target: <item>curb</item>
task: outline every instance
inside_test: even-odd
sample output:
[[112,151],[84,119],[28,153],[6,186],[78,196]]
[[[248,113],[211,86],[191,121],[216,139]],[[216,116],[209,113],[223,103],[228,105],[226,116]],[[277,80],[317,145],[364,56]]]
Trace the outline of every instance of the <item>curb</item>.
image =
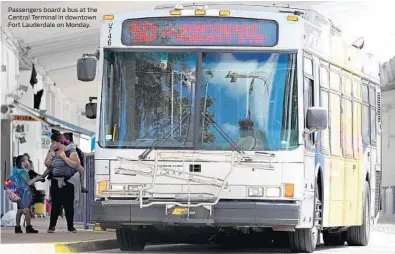
[[73,253],[88,252],[106,250],[120,248],[116,239],[106,239],[104,240],[93,240],[77,242],[52,243],[36,244],[1,244],[0,249],[2,253],[49,253]]
[[80,242],[64,243],[58,243],[54,244],[54,247],[55,253],[78,253],[83,252],[98,251],[105,250],[114,249],[119,247],[118,243],[116,239],[109,239],[105,240],[97,240]]

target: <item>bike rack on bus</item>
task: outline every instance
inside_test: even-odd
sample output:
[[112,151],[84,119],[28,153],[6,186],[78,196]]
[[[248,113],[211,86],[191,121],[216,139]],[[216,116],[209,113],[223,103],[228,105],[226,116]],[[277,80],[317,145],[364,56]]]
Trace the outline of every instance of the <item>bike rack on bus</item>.
[[[148,207],[154,205],[160,205],[185,207],[189,208],[203,206],[209,209],[211,215],[211,207],[219,202],[221,194],[224,189],[228,188],[228,180],[234,171],[235,167],[244,167],[265,170],[273,170],[272,161],[273,155],[262,153],[256,153],[251,156],[234,152],[212,153],[204,151],[184,152],[186,151],[159,151],[155,150],[154,156],[154,160],[134,160],[122,157],[117,158],[120,164],[115,170],[115,174],[130,175],[137,175],[151,177],[151,183],[146,185],[138,184],[128,184],[133,188],[126,190],[108,190],[103,192],[107,198],[113,195],[121,196],[126,195],[136,195],[136,199],[131,202],[140,204],[140,208]],[[161,167],[160,162],[170,161],[181,162],[183,170],[186,163],[191,164],[202,162],[226,162],[230,163],[229,169],[225,174],[223,178],[212,177],[176,169]],[[189,191],[185,193],[155,193],[148,191],[155,186],[158,177],[167,177],[185,181]],[[190,193],[190,183],[209,185],[219,188],[219,190],[216,194],[210,193]],[[160,198],[153,198],[154,194],[173,194],[177,197],[176,200],[160,200]],[[179,199],[187,201],[188,202],[180,202]]]

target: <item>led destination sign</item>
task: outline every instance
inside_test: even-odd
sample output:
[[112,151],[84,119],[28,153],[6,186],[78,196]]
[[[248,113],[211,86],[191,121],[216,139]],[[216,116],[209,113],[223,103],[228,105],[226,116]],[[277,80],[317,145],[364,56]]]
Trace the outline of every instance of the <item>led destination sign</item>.
[[257,46],[272,47],[277,44],[278,36],[278,25],[275,21],[239,18],[205,17],[161,17],[157,18],[129,19],[123,22],[121,40],[123,45],[128,46],[138,45],[165,46],[225,46]]

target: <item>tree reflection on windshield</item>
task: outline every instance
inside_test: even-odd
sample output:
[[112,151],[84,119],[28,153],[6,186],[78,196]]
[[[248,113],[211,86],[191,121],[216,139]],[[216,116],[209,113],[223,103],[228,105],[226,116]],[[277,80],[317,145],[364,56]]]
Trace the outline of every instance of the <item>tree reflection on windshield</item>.
[[196,54],[188,53],[147,53],[125,52],[113,52],[109,51],[105,53],[106,66],[103,81],[103,104],[101,118],[100,141],[102,145],[113,147],[145,147],[151,145],[155,140],[164,136],[176,125],[180,125],[171,135],[168,141],[164,142],[161,146],[174,147],[188,147],[192,145],[190,127],[194,123],[190,114],[185,121],[180,120],[186,112],[191,111],[193,105],[192,94],[196,80],[195,68],[196,64]]
[[[296,148],[298,140],[297,109],[297,92],[295,78],[295,56],[290,54],[256,53],[204,53],[203,62],[204,84],[202,85],[201,96],[206,106],[202,109],[212,116],[215,121],[242,150],[274,150]],[[212,126],[208,128],[208,133],[212,133],[214,142],[203,142],[203,149],[222,150],[232,149],[230,145]],[[203,126],[208,122],[203,120]]]

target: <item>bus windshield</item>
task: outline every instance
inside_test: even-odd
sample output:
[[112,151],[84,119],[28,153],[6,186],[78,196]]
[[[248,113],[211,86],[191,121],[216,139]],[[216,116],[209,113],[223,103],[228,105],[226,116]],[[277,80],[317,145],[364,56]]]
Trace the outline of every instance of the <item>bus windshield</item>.
[[[104,54],[104,65],[99,143],[101,147],[120,148],[148,148],[158,139],[168,137],[157,147],[168,148],[193,148],[207,150],[233,150],[232,146],[219,131],[224,131],[231,141],[245,151],[258,151],[294,149],[298,144],[297,90],[296,81],[296,54],[260,53],[170,52],[166,53],[146,52],[126,52],[106,50]],[[199,133],[199,145],[193,142],[194,131]],[[194,114],[196,105],[200,106],[199,114]],[[198,54],[202,54],[202,62],[197,61]],[[201,73],[202,77],[198,80],[195,73]],[[196,87],[200,90],[200,94],[195,95]],[[201,100],[196,104],[196,98]],[[198,129],[192,128],[198,125]]]

